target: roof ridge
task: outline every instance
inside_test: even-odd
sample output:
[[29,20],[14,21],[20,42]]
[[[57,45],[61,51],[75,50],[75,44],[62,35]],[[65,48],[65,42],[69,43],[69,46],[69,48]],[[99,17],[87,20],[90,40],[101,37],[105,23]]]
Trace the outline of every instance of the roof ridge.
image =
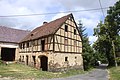
[[22,31],[26,31],[30,32],[30,30],[26,30],[18,29],[6,26],[0,26],[1,27],[3,27],[9,29]]
[[[48,23],[42,25],[36,28],[32,31],[30,31],[32,32],[28,34],[21,42],[27,41],[31,39],[32,37],[32,39],[36,39],[41,37],[49,35],[54,34],[65,21],[71,16],[73,15],[71,14],[66,15],[64,16],[51,21]],[[33,36],[30,35],[33,34]]]

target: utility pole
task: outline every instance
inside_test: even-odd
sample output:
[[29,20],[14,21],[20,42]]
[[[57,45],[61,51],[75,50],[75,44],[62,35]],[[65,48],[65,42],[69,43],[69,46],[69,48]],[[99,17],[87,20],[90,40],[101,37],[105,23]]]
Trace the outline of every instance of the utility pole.
[[117,64],[116,58],[115,49],[114,41],[112,39],[112,42],[113,52],[115,64],[115,67],[119,66]]

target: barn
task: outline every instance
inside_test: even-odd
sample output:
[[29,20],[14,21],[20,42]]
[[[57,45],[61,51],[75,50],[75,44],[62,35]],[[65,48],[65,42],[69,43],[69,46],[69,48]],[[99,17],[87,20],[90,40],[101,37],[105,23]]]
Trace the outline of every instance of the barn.
[[17,29],[15,29],[3,26],[0,26],[0,56],[3,61],[17,61],[19,58],[19,44],[20,40],[24,38],[30,31],[21,30]]

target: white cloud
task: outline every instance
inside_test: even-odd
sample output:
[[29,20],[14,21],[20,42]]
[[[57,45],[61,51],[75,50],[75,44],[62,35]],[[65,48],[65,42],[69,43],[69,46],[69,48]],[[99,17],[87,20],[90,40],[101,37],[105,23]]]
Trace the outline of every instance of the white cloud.
[[[100,8],[100,6],[98,0],[80,0],[46,0],[28,0],[0,0],[0,16],[12,15],[21,15],[28,14],[45,13],[49,13],[60,12],[72,10],[84,10],[94,8]],[[22,16],[24,17],[18,17],[2,18],[0,17],[0,25],[12,26],[13,27],[21,29],[33,29],[38,26],[42,24],[43,21],[50,21],[62,16],[67,15],[64,13],[59,13],[61,14],[50,15],[46,15],[34,16],[28,17]],[[89,11],[79,12],[73,13],[76,21],[81,20],[82,20],[83,25],[89,30],[90,29],[92,30],[97,24],[101,18],[102,16],[101,10],[97,11]],[[101,0],[103,7],[107,7],[113,5],[117,0],[109,0],[111,1],[105,0]],[[105,9],[105,13],[106,15],[106,11]],[[88,33],[89,35],[89,32]]]
[[[58,14],[57,14],[51,19],[54,20],[58,18],[60,18],[68,14],[62,13]],[[61,12],[62,12],[62,11],[61,10]]]
[[95,36],[89,36],[89,40],[91,44],[94,43],[97,39],[97,37]]

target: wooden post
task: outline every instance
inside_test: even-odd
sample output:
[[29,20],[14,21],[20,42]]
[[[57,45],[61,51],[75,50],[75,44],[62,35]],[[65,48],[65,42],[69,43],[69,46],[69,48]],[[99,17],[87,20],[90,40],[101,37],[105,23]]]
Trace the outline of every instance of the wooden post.
[[115,67],[119,66],[117,64],[116,58],[115,49],[114,41],[112,39],[112,41],[113,53],[115,61]]

